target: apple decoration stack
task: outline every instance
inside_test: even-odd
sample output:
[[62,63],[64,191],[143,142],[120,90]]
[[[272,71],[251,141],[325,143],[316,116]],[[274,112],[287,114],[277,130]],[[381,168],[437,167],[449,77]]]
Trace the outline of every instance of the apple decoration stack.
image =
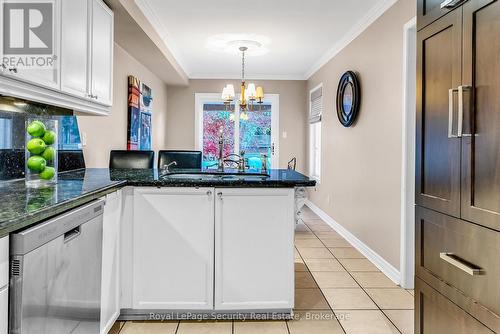
[[57,158],[57,151],[54,147],[57,143],[57,135],[55,131],[47,129],[46,125],[42,122],[38,120],[34,120],[29,123],[26,130],[28,135],[26,144],[27,154],[26,166],[30,173],[27,173],[26,177],[28,182],[28,174],[37,174],[40,180],[53,181],[56,174],[55,162]]

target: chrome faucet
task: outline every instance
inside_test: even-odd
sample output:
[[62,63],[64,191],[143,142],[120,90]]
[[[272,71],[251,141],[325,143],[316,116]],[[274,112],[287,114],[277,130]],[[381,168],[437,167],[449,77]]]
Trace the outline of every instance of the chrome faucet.
[[[226,162],[236,164],[239,172],[245,172],[246,163],[244,158],[245,152],[243,151],[240,152],[240,155],[234,153],[224,156],[224,143],[225,141],[222,126],[219,131],[218,150],[218,164],[217,162],[219,172],[224,172],[225,164]],[[230,159],[230,157],[235,157],[238,159]]]
[[224,170],[224,140],[223,127],[221,127],[219,131],[219,135],[218,148],[219,152],[218,153],[218,170],[219,172],[223,172]]
[[169,173],[170,172],[169,170],[170,166],[176,166],[178,165],[176,161],[173,161],[163,166],[164,171],[165,173]]

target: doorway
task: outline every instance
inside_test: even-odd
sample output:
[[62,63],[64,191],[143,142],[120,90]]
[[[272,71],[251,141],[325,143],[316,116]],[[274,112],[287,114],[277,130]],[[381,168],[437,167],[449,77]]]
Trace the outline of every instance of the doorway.
[[225,141],[224,146],[224,155],[245,153],[250,168],[260,169],[262,155],[267,155],[267,164],[269,168],[278,168],[279,160],[279,149],[278,136],[279,126],[278,122],[279,116],[279,94],[267,94],[262,104],[255,104],[252,110],[243,115],[234,104],[228,107],[221,102],[219,94],[207,93],[195,93],[196,112],[195,123],[195,148],[203,152],[203,168],[209,168],[217,165],[219,130],[223,129]]

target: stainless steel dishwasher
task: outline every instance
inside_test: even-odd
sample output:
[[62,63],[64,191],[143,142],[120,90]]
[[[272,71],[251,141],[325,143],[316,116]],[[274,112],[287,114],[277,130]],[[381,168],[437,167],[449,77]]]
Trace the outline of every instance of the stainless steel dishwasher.
[[102,218],[104,201],[98,200],[41,223],[11,236],[10,310],[9,315],[10,334],[99,334],[101,288]]

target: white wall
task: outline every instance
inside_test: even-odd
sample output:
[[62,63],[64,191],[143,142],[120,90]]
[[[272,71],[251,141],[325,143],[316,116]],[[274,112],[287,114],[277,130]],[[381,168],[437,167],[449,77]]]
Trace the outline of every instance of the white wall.
[[150,71],[118,45],[115,42],[114,53],[114,90],[112,110],[110,116],[94,116],[78,115],[80,133],[85,135],[87,142],[83,149],[87,168],[108,167],[110,149],[126,149],[127,141],[128,93],[128,76],[133,75],[150,86],[153,90],[152,144],[155,151],[166,147],[167,114],[167,87],[162,80]]
[[[322,126],[322,169],[321,182],[311,194],[311,201],[397,269],[400,265],[401,186],[402,154],[403,73],[403,28],[405,23],[415,16],[416,8],[415,0],[399,0],[359,36],[312,76],[307,82],[308,90],[323,82],[324,102],[324,110]],[[338,82],[342,74],[349,69],[358,72],[361,83],[361,108],[357,122],[352,128],[344,128],[337,119],[335,103]]]

